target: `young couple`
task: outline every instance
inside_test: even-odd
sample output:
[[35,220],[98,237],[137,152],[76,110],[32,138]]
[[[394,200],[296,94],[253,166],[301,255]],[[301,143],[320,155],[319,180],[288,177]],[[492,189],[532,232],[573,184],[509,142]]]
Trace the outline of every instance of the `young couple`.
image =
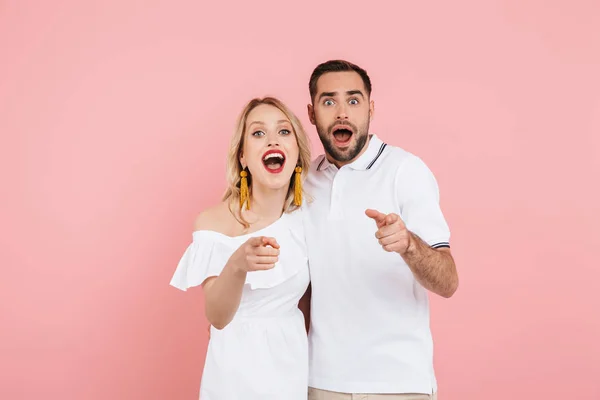
[[170,284],[182,290],[201,285],[205,295],[205,314],[212,327],[200,392],[200,400],[252,400],[433,399],[438,391],[433,365],[433,346],[429,323],[428,291],[450,298],[458,286],[458,275],[449,247],[449,229],[440,208],[436,178],[418,156],[386,143],[368,130],[374,111],[370,79],[364,70],[348,61],[332,60],[315,67],[309,82],[311,102],[308,106],[309,119],[316,128],[326,153],[311,161],[309,141],[299,119],[282,103],[275,98],[253,99],[242,111],[228,157],[228,186],[223,202],[201,213],[194,224],[193,239],[177,268]]

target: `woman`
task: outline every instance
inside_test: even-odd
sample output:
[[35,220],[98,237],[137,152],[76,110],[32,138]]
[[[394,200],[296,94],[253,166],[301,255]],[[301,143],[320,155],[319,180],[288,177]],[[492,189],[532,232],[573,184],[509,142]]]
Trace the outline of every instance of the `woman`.
[[227,167],[229,186],[221,203],[202,212],[196,219],[192,242],[181,259],[171,282],[173,286],[183,290],[201,284],[205,295],[205,313],[211,326],[210,337],[200,391],[200,400],[267,399],[306,400],[308,387],[308,354],[305,320],[297,305],[309,285],[308,262],[302,220],[302,181],[310,163],[310,148],[308,139],[298,118],[279,100],[269,97],[250,101],[241,114],[231,144]]

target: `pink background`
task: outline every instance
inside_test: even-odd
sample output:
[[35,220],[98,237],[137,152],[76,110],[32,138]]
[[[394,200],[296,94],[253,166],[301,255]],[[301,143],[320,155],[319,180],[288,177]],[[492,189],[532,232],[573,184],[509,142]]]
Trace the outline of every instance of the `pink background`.
[[431,299],[440,400],[600,398],[600,349],[598,225],[600,221],[600,3],[595,0],[428,1],[378,2],[254,2],[114,1],[0,2],[0,112],[2,197],[0,247],[0,399],[196,399],[207,341],[201,291],[182,293],[168,285],[177,262],[191,238],[192,221],[197,212],[218,200],[224,188],[225,156],[237,113],[251,96],[278,95],[294,109],[309,130],[316,153],[322,149],[306,115],[307,81],[314,65],[329,58],[347,58],[366,68],[373,78],[376,115],[371,129],[384,139],[418,154],[430,165],[439,180],[443,208],[453,231],[453,246],[461,278],[460,289],[452,300]]

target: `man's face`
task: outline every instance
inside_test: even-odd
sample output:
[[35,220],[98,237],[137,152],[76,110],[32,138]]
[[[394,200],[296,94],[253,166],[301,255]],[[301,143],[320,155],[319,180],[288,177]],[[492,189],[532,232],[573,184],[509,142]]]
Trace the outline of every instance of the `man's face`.
[[374,111],[373,103],[368,97],[362,80],[359,74],[353,71],[324,73],[317,81],[317,90],[312,104],[307,105],[311,123],[315,125],[325,150],[335,164],[339,167],[355,160],[365,150],[369,132],[369,125]]

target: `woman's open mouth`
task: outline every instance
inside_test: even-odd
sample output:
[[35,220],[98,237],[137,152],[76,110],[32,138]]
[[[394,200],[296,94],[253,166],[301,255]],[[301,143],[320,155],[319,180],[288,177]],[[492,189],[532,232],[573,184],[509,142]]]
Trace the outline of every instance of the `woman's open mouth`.
[[268,150],[263,156],[262,160],[265,168],[268,172],[273,173],[279,173],[282,171],[285,164],[285,156],[283,152],[279,150]]

